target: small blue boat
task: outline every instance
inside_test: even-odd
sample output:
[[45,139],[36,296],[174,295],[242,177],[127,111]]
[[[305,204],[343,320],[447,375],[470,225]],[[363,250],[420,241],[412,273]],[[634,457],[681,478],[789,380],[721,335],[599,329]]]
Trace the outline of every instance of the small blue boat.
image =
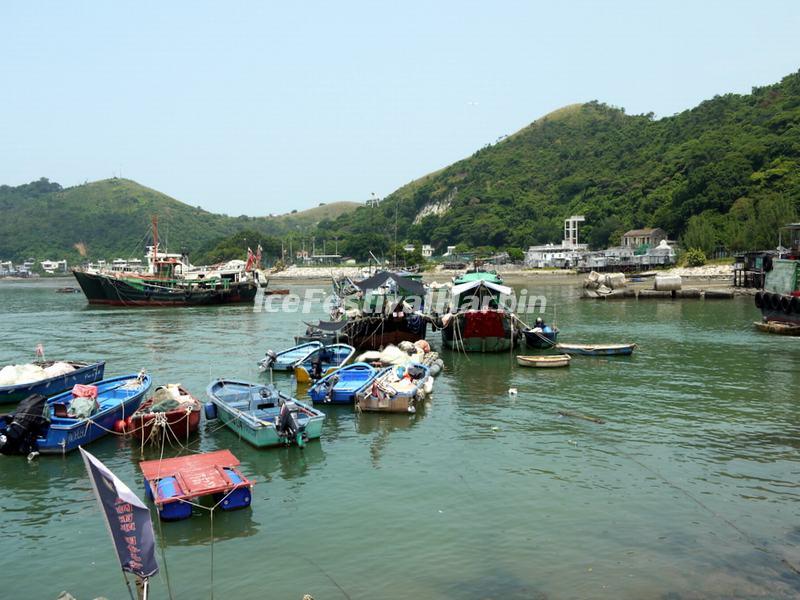
[[636,343],[624,344],[567,344],[559,343],[554,348],[568,354],[574,354],[594,356],[625,355],[631,355],[636,346]]
[[548,325],[544,325],[540,327],[526,328],[523,332],[525,337],[526,345],[530,348],[550,348],[556,345],[559,330],[555,327]]
[[311,383],[331,373],[351,360],[355,352],[355,348],[347,344],[337,343],[324,346],[313,351],[302,360],[295,364],[294,372],[297,383]]
[[292,371],[296,363],[302,361],[310,354],[316,350],[323,347],[322,343],[318,341],[313,341],[298,345],[276,353],[272,350],[268,350],[265,357],[258,362],[259,370],[264,371],[270,370],[277,371]]
[[343,367],[321,379],[308,390],[309,395],[315,403],[336,403],[343,404],[354,403],[356,394],[370,384],[377,375],[377,370],[369,364],[362,362]]
[[51,396],[72,388],[75,384],[87,384],[103,379],[105,361],[92,362],[62,361],[42,361],[33,364],[45,368],[59,362],[65,362],[73,366],[75,370],[65,374],[42,380],[16,385],[0,386],[0,404],[16,403],[33,394],[40,394],[44,396]]
[[151,385],[151,377],[144,373],[111,378],[94,384],[98,389],[97,409],[86,418],[68,417],[70,404],[74,398],[71,390],[48,399],[46,408],[50,419],[50,424],[45,433],[36,439],[36,445],[39,452],[45,454],[61,454],[74,450],[80,445],[85,445],[115,430],[115,424],[133,414],[139,406]]

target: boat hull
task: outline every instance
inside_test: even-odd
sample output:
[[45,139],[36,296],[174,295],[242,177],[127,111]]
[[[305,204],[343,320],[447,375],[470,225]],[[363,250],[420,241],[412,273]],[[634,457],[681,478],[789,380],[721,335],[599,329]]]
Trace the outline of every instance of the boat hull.
[[599,345],[595,346],[583,345],[577,345],[559,344],[554,348],[567,354],[572,354],[592,356],[630,355],[632,354],[636,344],[612,345],[605,346]]
[[[319,403],[326,404],[353,404],[358,393],[371,383],[377,375],[377,370],[365,363],[354,363],[354,364],[338,369],[329,375],[321,379],[307,391],[309,395],[315,404]],[[328,389],[334,377],[338,378],[332,388]]]
[[101,380],[104,374],[105,362],[101,361],[89,364],[81,363],[70,363],[74,366],[78,364],[84,365],[69,373],[45,380],[13,386],[0,387],[0,404],[17,403],[32,394],[39,394],[50,397],[70,389],[77,384],[88,384]]
[[[43,454],[61,454],[75,450],[78,446],[85,445],[115,430],[116,423],[127,418],[137,410],[151,385],[150,377],[145,375],[140,384],[129,390],[124,390],[120,386],[137,379],[135,375],[111,378],[97,384],[101,389],[98,398],[101,408],[99,412],[86,419],[68,419],[51,416],[51,423],[45,435],[37,439],[38,451]],[[71,400],[71,393],[67,392],[49,399],[48,404],[52,415],[54,404]],[[108,408],[102,408],[107,402],[105,390],[117,391],[113,398],[108,400]]]
[[568,367],[570,364],[571,356],[564,354],[566,355],[529,356],[517,356],[516,358],[518,365],[525,367],[544,368],[553,368]]
[[548,328],[543,331],[523,330],[526,347],[538,349],[546,349],[555,346],[557,340],[558,332],[559,331]]
[[[217,417],[222,423],[249,443],[258,448],[287,445],[296,441],[288,439],[278,432],[275,421],[278,416],[277,405],[268,417],[262,418],[249,409],[252,394],[266,387],[239,381],[219,380],[209,386],[208,395],[216,410]],[[302,414],[300,424],[304,440],[319,439],[325,419],[325,414],[290,397],[278,394],[283,400],[294,402]],[[235,389],[230,401],[221,398],[220,394],[228,386]],[[270,395],[270,401],[273,405],[278,400]],[[237,389],[241,398],[235,398]]]
[[160,285],[154,280],[149,281],[145,278],[133,278],[128,280],[103,274],[85,272],[76,270],[73,274],[90,304],[133,307],[142,307],[197,306],[242,303],[253,303],[258,289],[257,284],[253,282],[232,282],[227,285],[204,288],[188,285],[171,287]]
[[[170,431],[173,437],[179,440],[187,438],[198,430],[201,418],[201,404],[196,399],[190,410],[180,408],[160,413],[146,413],[138,412],[131,416],[126,430],[137,439],[150,439],[153,434],[153,429],[161,419],[155,415],[163,415],[166,421],[164,427]],[[145,407],[141,405],[140,410]]]
[[491,310],[482,311],[470,310],[454,315],[442,329],[442,338],[445,345],[452,350],[471,352],[494,352],[509,351],[517,342],[511,314],[505,311]]

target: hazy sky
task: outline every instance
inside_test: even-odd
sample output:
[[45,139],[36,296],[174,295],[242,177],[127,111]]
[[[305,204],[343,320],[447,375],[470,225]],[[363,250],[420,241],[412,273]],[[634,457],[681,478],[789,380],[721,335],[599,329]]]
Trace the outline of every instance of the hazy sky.
[[456,161],[562,105],[596,99],[638,113],[675,114],[719,93],[749,92],[752,86],[772,83],[800,68],[800,1],[592,2],[435,2],[319,2],[182,2],[161,0],[157,2],[3,2],[0,6],[0,183],[15,185],[45,176],[66,186],[120,174],[191,204],[231,215],[281,213],[335,200],[366,200],[372,192],[382,197],[412,179]]

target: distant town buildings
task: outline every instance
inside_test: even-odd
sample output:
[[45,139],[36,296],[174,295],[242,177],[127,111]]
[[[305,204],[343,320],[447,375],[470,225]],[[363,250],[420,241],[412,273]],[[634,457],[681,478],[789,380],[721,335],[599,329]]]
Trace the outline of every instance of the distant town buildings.
[[589,251],[587,245],[579,243],[579,227],[586,219],[581,215],[574,215],[564,221],[564,237],[560,245],[550,244],[529,247],[526,253],[524,263],[528,268],[553,268],[587,270],[631,270],[671,264],[675,263],[675,251],[673,245],[668,244],[666,232],[659,228],[653,228],[630,230],[623,235],[620,246],[598,251]]
[[631,230],[622,235],[621,246],[632,248],[637,248],[644,245],[655,247],[663,240],[667,240],[667,235],[665,231],[659,228],[646,228]]

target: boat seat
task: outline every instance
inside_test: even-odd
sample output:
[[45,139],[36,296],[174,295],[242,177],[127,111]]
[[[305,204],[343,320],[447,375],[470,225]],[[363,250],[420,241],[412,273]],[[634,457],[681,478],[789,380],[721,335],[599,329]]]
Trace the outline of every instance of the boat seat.
[[68,418],[68,412],[67,405],[63,403],[53,403],[53,413],[55,417],[60,418]]

